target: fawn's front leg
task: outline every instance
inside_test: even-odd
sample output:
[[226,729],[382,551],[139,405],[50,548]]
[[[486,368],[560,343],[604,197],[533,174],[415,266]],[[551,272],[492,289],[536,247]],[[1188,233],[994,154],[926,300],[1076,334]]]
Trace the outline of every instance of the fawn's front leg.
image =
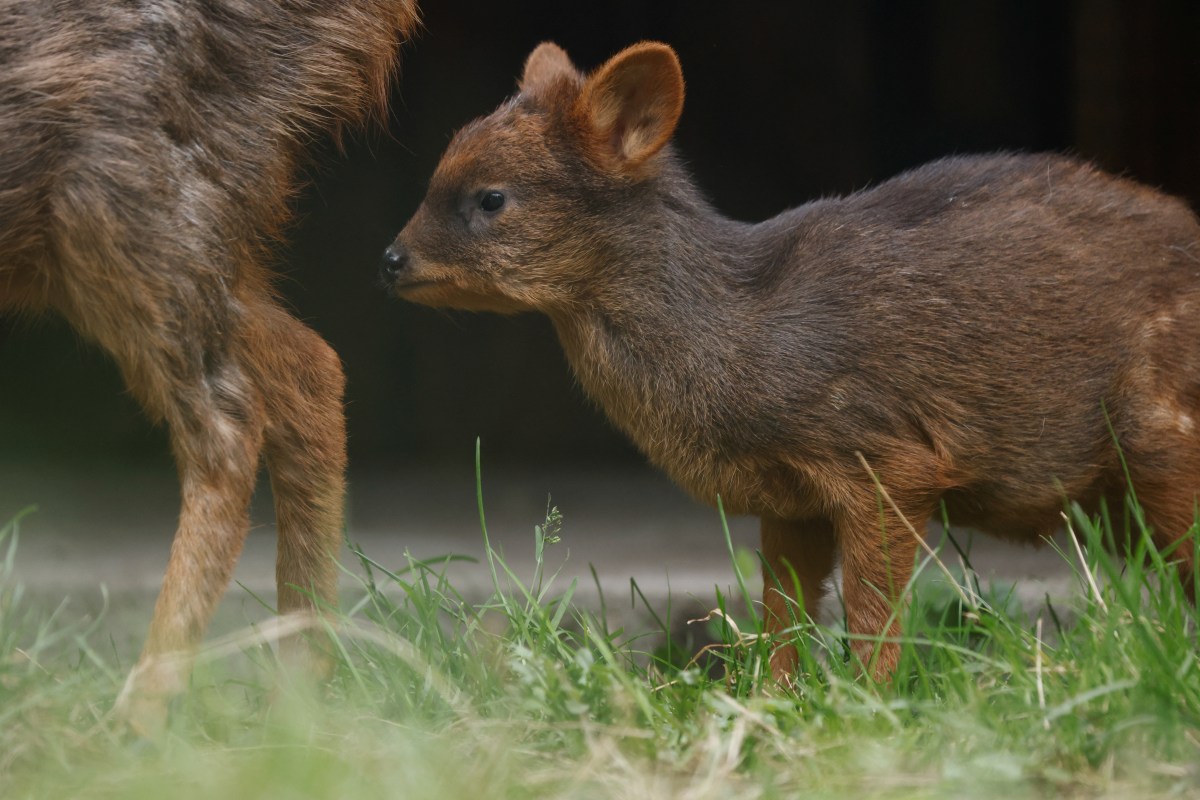
[[[796,521],[762,517],[761,522],[761,543],[763,558],[764,595],[763,599],[766,630],[774,639],[806,617],[816,618],[825,583],[833,571],[837,550],[837,544],[832,524],[828,520],[818,519]],[[777,645],[770,658],[771,676],[778,682],[788,684],[794,676],[798,661],[798,653],[794,641],[786,641]],[[803,611],[796,606],[797,584],[803,603]]]
[[[881,505],[864,500],[862,504],[848,510],[834,522],[841,555],[843,594],[849,634],[860,637],[852,641],[851,648],[867,673],[881,683],[890,680],[898,664],[900,648],[896,641],[880,641],[885,637],[893,640],[901,634],[900,616],[904,593],[912,575],[915,555],[919,544],[898,513],[885,501]],[[917,532],[924,532],[929,512],[902,510],[905,518]]]

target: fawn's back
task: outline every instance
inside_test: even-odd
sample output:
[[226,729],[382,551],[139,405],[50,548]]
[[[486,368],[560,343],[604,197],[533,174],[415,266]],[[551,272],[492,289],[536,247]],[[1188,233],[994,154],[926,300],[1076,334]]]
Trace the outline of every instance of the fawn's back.
[[756,227],[757,257],[729,314],[755,378],[734,392],[760,417],[787,420],[778,430],[780,456],[846,461],[857,450],[874,459],[915,445],[936,453],[940,472],[929,480],[952,490],[951,506],[975,525],[989,520],[1044,533],[1030,506],[1042,508],[1053,528],[1063,495],[1081,496],[1119,477],[1113,434],[1127,447],[1137,443],[1141,432],[1164,425],[1188,435],[1200,408],[1200,225],[1183,203],[1062,156],[996,156],[943,159],[845,199],[815,202]]

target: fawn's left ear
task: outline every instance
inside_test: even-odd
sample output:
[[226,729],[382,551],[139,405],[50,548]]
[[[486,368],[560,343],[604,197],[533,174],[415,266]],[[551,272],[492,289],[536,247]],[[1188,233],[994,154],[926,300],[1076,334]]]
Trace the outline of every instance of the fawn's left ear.
[[644,42],[627,48],[613,57],[587,79],[576,105],[576,111],[593,140],[592,145],[603,160],[610,161],[621,171],[632,172],[661,150],[673,133],[682,111],[684,86],[681,68],[675,52],[667,44]]
[[552,42],[540,43],[527,57],[519,85],[521,91],[535,91],[550,84],[557,79],[565,77],[577,82],[582,81],[582,75],[571,61],[566,51]]

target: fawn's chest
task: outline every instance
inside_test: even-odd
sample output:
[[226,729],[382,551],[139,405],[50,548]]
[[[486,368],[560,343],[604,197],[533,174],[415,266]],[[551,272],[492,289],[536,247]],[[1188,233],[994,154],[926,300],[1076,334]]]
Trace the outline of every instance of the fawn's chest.
[[792,519],[807,518],[823,514],[826,508],[816,471],[808,465],[768,453],[727,455],[712,451],[694,453],[695,457],[686,461],[664,461],[659,454],[647,453],[651,461],[661,468],[682,488],[699,501],[715,507],[719,497],[725,512],[737,515],[747,514]]
[[691,390],[659,380],[618,396],[608,391],[612,384],[590,388],[585,380],[584,385],[603,408],[610,420],[623,431],[650,461],[696,499],[715,506],[719,496],[724,508],[732,514],[764,514],[792,518],[814,515],[820,507],[815,474],[804,455],[788,445],[792,437],[776,429],[780,420],[760,417],[765,411],[746,398],[728,396],[718,385]]
[[568,358],[583,389],[653,463],[696,499],[715,506],[718,497],[730,513],[768,514],[792,517],[809,516],[820,505],[811,470],[785,410],[769,399],[779,394],[761,378],[770,370],[749,361],[744,349],[729,344],[734,337],[716,336],[710,331],[689,329],[685,321],[631,327],[607,321],[574,327],[559,325],[559,332]]

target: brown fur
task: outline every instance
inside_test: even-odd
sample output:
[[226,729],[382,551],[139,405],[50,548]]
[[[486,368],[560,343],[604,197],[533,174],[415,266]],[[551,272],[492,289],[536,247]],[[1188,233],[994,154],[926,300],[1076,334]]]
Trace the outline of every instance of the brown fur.
[[187,659],[165,657],[194,648],[227,584],[247,531],[247,508],[262,455],[270,471],[278,515],[278,610],[289,613],[336,601],[335,553],[340,541],[345,454],[341,362],[327,344],[284,310],[275,297],[266,265],[269,245],[285,223],[304,144],[324,131],[337,135],[383,109],[402,37],[416,25],[414,0],[355,0],[327,4],[277,0],[63,4],[40,0],[0,0],[0,296],[0,312],[56,312],[115,357],[130,390],[151,415],[168,425],[182,484],[181,518],[145,649],[122,698],[123,710],[144,730],[161,722],[163,701],[187,676]]
[[[824,584],[840,558],[849,629],[865,637],[898,633],[894,607],[910,577],[917,543],[903,521],[922,529],[943,500],[955,520],[1013,540],[1035,542],[1056,528],[1065,497],[1093,508],[1102,499],[1120,503],[1126,488],[1104,410],[1108,413],[1159,546],[1168,548],[1189,531],[1200,478],[1200,224],[1183,203],[1075,160],[1051,155],[997,155],[943,159],[846,198],[819,200],[753,226],[724,219],[703,200],[667,143],[683,96],[678,63],[665,45],[641,44],[619,54],[589,77],[579,73],[553,44],[538,48],[516,98],[455,136],[420,208],[389,249],[385,263],[398,295],[421,303],[503,311],[538,310],[550,316],[582,386],[649,457],[696,497],[761,517],[766,565],[792,595],[788,568],[796,570],[806,610],[814,613]],[[893,642],[877,649],[864,639],[854,649],[880,678],[893,672],[899,650]],[[765,602],[772,631],[789,625],[789,604],[769,578]],[[490,190],[503,191],[507,202],[495,212],[481,211],[480,200]],[[779,676],[791,670],[796,653],[783,647],[773,661]],[[861,452],[900,511],[882,504]],[[1189,544],[1174,551],[1186,581],[1193,570]]]

